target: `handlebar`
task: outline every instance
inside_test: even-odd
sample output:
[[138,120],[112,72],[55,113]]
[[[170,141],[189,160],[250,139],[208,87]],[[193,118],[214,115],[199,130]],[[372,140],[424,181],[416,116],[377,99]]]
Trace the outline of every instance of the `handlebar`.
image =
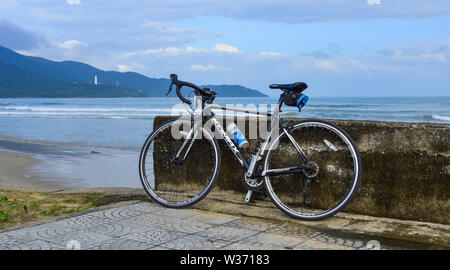
[[215,96],[216,92],[212,91],[210,91],[206,88],[202,89],[199,87],[191,83],[178,80],[178,76],[175,74],[171,74],[170,77],[171,80],[171,84],[168,93],[167,92],[166,97],[172,90],[173,85],[176,85],[176,91],[177,95],[183,102],[188,104],[191,105],[192,103],[191,101],[184,97],[181,93],[181,89],[184,85],[185,86],[192,88],[195,90],[195,94],[197,95],[199,94],[203,96]]

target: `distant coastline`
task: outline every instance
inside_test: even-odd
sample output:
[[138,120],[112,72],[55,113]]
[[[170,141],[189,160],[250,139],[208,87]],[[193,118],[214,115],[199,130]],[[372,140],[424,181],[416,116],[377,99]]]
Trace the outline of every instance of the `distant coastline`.
[[[165,78],[155,79],[133,72],[124,72],[104,71],[83,63],[71,61],[57,62],[37,57],[26,56],[15,52],[7,48],[0,46],[0,98],[76,98],[80,97],[89,98],[122,97],[165,97],[171,81]],[[210,85],[205,87],[209,87],[223,97],[264,97],[268,96],[259,91],[238,85]],[[174,92],[169,96],[175,96]]]

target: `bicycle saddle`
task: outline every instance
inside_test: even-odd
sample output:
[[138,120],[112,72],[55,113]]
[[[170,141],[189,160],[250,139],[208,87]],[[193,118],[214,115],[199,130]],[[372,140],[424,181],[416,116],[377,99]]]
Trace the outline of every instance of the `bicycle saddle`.
[[274,89],[291,90],[291,91],[300,92],[304,91],[308,87],[306,83],[302,82],[296,82],[298,83],[286,84],[273,84],[269,86],[269,88]]

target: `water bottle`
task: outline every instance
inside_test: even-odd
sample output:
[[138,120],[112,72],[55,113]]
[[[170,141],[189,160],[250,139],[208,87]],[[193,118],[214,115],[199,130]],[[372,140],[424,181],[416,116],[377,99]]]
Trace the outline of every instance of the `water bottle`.
[[244,148],[248,147],[248,141],[239,129],[237,125],[234,123],[232,123],[227,126],[227,131],[233,139],[238,146],[240,148]]

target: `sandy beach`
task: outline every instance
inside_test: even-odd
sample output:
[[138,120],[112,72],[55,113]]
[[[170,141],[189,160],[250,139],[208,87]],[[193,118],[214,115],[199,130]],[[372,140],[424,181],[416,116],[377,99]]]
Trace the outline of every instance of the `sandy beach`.
[[52,190],[103,187],[140,187],[137,167],[139,155],[137,151],[109,148],[93,147],[24,140],[8,137],[0,137],[0,189],[20,189],[48,191]]
[[36,190],[57,188],[57,185],[50,185],[42,181],[31,175],[29,175],[27,169],[39,162],[40,161],[26,154],[17,153],[6,151],[0,151],[0,189],[13,189],[17,188],[26,189],[31,189]]

